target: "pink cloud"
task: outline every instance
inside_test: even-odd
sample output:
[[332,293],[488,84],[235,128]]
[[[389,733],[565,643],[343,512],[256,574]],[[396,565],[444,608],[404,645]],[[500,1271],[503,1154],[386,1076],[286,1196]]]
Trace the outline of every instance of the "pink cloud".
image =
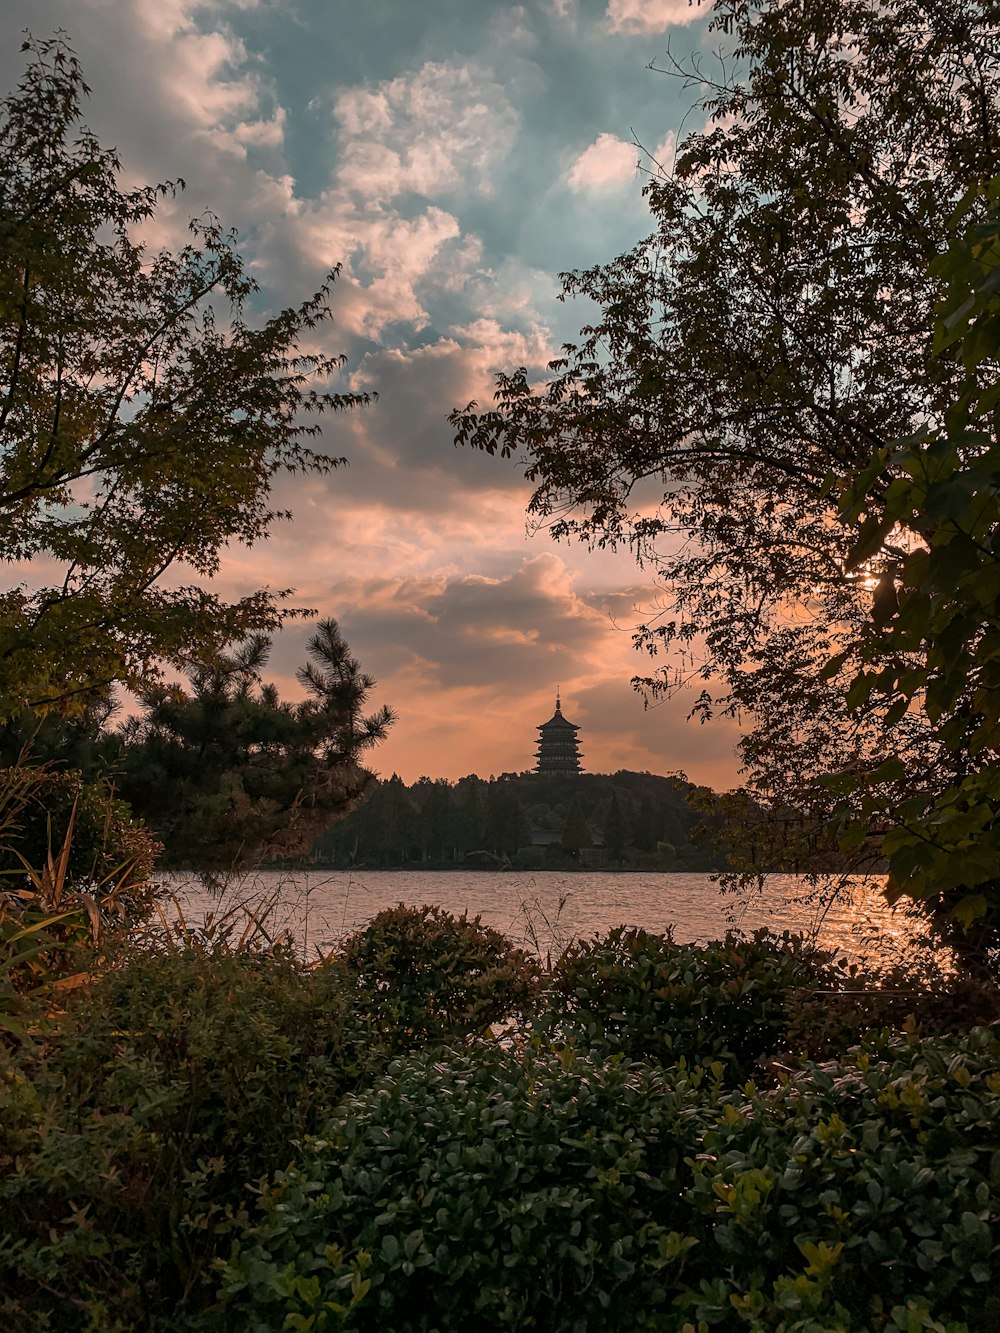
[[[627,680],[649,664],[632,651],[630,628],[649,596],[628,556],[561,546],[524,534],[527,485],[515,467],[452,445],[447,409],[472,398],[492,400],[492,371],[522,364],[538,370],[557,352],[543,314],[558,284],[512,257],[487,267],[479,237],[462,227],[463,195],[489,196],[500,165],[517,148],[524,81],[534,76],[521,56],[513,77],[501,81],[488,64],[493,51],[461,64],[447,53],[380,82],[336,90],[312,108],[328,112],[337,141],[329,174],[305,192],[285,155],[286,115],[264,66],[231,32],[232,5],[251,9],[257,0],[85,0],[80,12],[101,13],[103,23],[80,29],[81,57],[97,92],[88,115],[102,140],[119,145],[133,181],[184,175],[189,192],[164,208],[146,238],[154,246],[184,243],[187,218],[208,205],[251,238],[244,246],[274,308],[315,288],[329,264],[347,262],[333,297],[334,321],[313,332],[317,349],[350,351],[351,334],[370,340],[343,383],[383,393],[376,408],[323,423],[329,452],[348,454],[352,466],[325,478],[280,479],[273,500],[296,514],[261,549],[228,551],[215,587],[226,596],[294,585],[295,602],[341,618],[354,653],[379,680],[378,699],[399,708],[402,720],[373,762],[384,771],[452,777],[530,767],[537,723],[550,716],[555,685],[582,734],[588,769],[685,767],[704,779],[732,764],[730,732],[687,727],[683,700],[646,713]],[[612,194],[634,182],[638,148],[604,133],[579,154],[563,181],[575,190]],[[618,31],[653,31],[666,14],[697,17],[685,4],[612,0],[607,18]],[[277,641],[273,663],[284,693],[292,697],[308,628],[295,622]],[[526,42],[524,10],[514,6],[499,23],[508,47]],[[74,0],[43,0],[68,28],[76,24]],[[406,347],[410,330],[427,328],[432,314],[441,320],[424,346]],[[551,0],[569,23],[577,12],[574,0]],[[33,24],[35,0],[15,0]],[[113,50],[104,36],[115,22]]]
[[[632,650],[630,629],[618,626],[599,600],[580,591],[580,580],[561,557],[549,551],[524,557],[509,573],[492,576],[439,568],[408,577],[395,572],[373,577],[369,569],[331,583],[323,597],[325,611],[338,615],[353,650],[378,680],[378,702],[388,702],[399,712],[399,722],[372,761],[382,773],[397,771],[409,782],[422,774],[453,779],[473,771],[484,775],[531,768],[537,725],[550,715],[556,686],[561,688],[565,714],[579,725],[587,770],[600,773],[625,768],[663,772],[685,769],[693,779],[728,787],[734,779],[735,728],[726,724],[703,728],[686,720],[694,695],[684,695],[647,711],[627,681],[644,663]],[[274,667],[285,672],[279,683],[294,693],[292,670],[307,630],[289,629],[279,644]]]
[[636,146],[620,139],[609,133],[601,133],[596,140],[577,157],[567,176],[567,183],[573,191],[606,191],[619,189],[635,178],[639,152]]
[[333,110],[343,155],[337,182],[367,199],[389,199],[410,192],[426,195],[457,189],[492,192],[494,167],[511,151],[520,120],[501,85],[484,66],[426,61],[418,70],[370,87],[352,87],[339,92]]
[[706,11],[700,7],[698,0],[609,0],[606,15],[611,31],[629,34],[650,34],[662,32],[674,25],[690,23],[704,16]]

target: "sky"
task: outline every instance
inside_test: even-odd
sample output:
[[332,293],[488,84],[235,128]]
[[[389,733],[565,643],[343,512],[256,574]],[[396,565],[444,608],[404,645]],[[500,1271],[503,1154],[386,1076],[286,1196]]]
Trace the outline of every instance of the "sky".
[[[490,402],[494,373],[526,365],[535,378],[593,313],[582,303],[559,303],[559,272],[610,261],[653,229],[641,189],[647,172],[670,162],[676,136],[692,126],[691,93],[648,65],[712,46],[704,7],[678,0],[256,0],[2,0],[0,90],[13,90],[22,68],[21,31],[43,37],[64,29],[92,89],[85,119],[104,145],[119,149],[128,185],[183,177],[186,190],[162,207],[148,239],[167,247],[182,243],[187,219],[209,209],[240,232],[240,249],[261,286],[261,317],[313,294],[332,265],[341,264],[323,347],[348,356],[347,386],[379,394],[375,406],[325,423],[324,445],[350,462],[327,477],[285,479],[277,496],[295,515],[259,547],[227,551],[217,585],[225,596],[294,586],[295,602],[337,619],[357,659],[378,681],[371,703],[391,705],[399,719],[371,762],[380,773],[452,779],[532,768],[537,726],[550,717],[558,687],[566,716],[578,725],[586,770],[676,772],[723,789],[737,783],[733,724],[687,721],[694,695],[682,694],[648,708],[629,682],[651,666],[632,646],[632,631],[654,604],[655,590],[627,552],[593,551],[527,528],[525,513],[530,488],[514,464],[455,447],[446,415],[471,400]],[[291,698],[309,626],[295,622],[278,637],[267,674]]]

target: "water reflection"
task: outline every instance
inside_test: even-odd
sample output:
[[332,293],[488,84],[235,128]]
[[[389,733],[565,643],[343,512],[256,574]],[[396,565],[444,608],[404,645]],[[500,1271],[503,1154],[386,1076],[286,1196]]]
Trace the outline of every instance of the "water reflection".
[[658,932],[672,925],[676,939],[687,942],[715,939],[732,926],[748,931],[764,926],[813,934],[826,947],[835,948],[857,961],[892,964],[927,943],[922,925],[899,908],[889,908],[882,895],[883,876],[846,880],[833,901],[826,901],[802,876],[768,875],[760,895],[740,899],[722,894],[708,874],[503,872],[312,871],[308,872],[267,872],[227,884],[220,894],[181,875],[168,877],[164,887],[174,896],[163,901],[168,918],[180,912],[190,926],[225,918],[237,935],[258,920],[271,936],[288,932],[305,958],[320,956],[386,906],[435,904],[455,913],[468,912],[543,956],[557,956],[569,942],[626,924]]

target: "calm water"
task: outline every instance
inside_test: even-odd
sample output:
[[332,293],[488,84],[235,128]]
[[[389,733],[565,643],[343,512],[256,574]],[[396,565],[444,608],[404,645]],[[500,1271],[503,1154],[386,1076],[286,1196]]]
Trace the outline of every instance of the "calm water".
[[895,960],[919,937],[915,926],[881,899],[881,878],[853,881],[826,910],[802,899],[806,882],[795,876],[769,876],[763,896],[747,904],[723,895],[708,874],[576,872],[500,872],[315,871],[262,873],[229,885],[220,895],[178,875],[166,883],[175,900],[164,904],[168,917],[179,910],[189,926],[223,922],[239,933],[248,925],[248,911],[265,923],[268,934],[290,932],[304,956],[315,958],[387,906],[434,903],[454,913],[468,912],[545,956],[558,954],[570,942],[623,924],[659,931],[672,925],[678,941],[715,939],[731,925],[748,931],[760,926],[813,933],[826,947],[834,947],[856,959]]

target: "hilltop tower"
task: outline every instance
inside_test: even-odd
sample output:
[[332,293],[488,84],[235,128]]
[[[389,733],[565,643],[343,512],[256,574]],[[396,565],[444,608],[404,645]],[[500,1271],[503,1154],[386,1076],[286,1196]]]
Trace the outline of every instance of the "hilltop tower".
[[536,773],[553,773],[572,774],[581,772],[579,742],[576,734],[581,728],[565,719],[561,711],[561,700],[557,689],[554,715],[550,720],[538,726],[538,749],[535,755],[537,761],[535,769]]

